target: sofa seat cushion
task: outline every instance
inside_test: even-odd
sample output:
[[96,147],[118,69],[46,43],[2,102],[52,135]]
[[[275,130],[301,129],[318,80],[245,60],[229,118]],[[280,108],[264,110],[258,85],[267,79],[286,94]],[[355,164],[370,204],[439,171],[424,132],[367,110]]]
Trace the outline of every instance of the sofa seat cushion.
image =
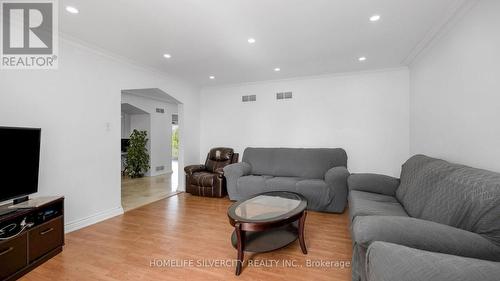
[[195,172],[190,178],[190,184],[198,186],[207,187],[212,187],[215,179],[213,178],[217,176],[217,174],[206,172]]
[[392,243],[423,250],[480,259],[495,261],[500,261],[500,247],[496,247],[491,241],[478,234],[446,225],[416,218],[397,216],[357,216],[352,223],[352,239],[354,243],[366,248],[372,243],[376,241],[382,241]]
[[238,184],[238,186],[265,186],[265,183],[267,179],[269,179],[273,178],[272,176],[258,175],[250,175],[246,176],[239,177],[237,182]]
[[485,281],[497,281],[500,274],[500,263],[482,260],[425,251],[390,243],[380,242],[375,242],[368,248],[367,257],[367,272],[369,281],[385,280],[412,281],[452,281],[463,280],[474,281],[478,280]]
[[334,197],[333,191],[324,180],[318,179],[308,179],[293,177],[273,177],[265,179],[265,189],[268,191],[285,191],[294,192],[302,195],[308,200],[308,209],[320,211],[326,211],[325,206],[329,206],[332,204]]
[[363,191],[353,190],[349,193],[353,194],[353,198],[354,197],[365,200],[381,202],[399,203],[395,197],[393,196]]
[[273,191],[285,191],[296,192],[296,184],[303,179],[296,177],[274,177],[268,176],[265,180],[265,185],[268,190]]
[[349,215],[352,222],[356,216],[370,216],[374,215],[389,216],[399,216],[408,217],[408,215],[401,204],[400,204],[395,197],[367,192],[352,190],[349,195]]
[[316,179],[304,179],[296,183],[296,192],[304,196],[308,201],[308,208],[312,210],[323,211],[328,211],[328,207],[332,207],[334,204],[334,199],[336,195],[334,190],[330,188],[324,180]]
[[237,182],[236,189],[238,196],[237,200],[245,199],[257,194],[269,191],[265,186],[266,179],[272,178],[272,176],[252,175],[238,177]]
[[307,179],[295,177],[275,177],[267,175],[251,175],[238,178],[237,185],[238,193],[241,194],[241,199],[248,198],[259,193],[274,191],[283,191],[294,192],[302,195],[308,200],[308,209],[319,211],[328,211],[328,207],[331,206],[335,195],[333,189],[329,187],[325,181],[321,179]]

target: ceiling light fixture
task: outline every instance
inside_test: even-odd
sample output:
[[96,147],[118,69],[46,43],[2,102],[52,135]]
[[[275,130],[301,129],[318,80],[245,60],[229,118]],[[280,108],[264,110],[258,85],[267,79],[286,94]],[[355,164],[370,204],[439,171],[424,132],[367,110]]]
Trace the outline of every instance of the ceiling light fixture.
[[215,78],[215,76],[209,76],[209,79],[214,80]]
[[281,69],[277,67],[278,68],[274,68],[274,71],[277,72],[281,71]]
[[247,40],[249,44],[253,44],[257,41],[253,38],[250,38]]
[[78,14],[79,12],[80,11],[76,8],[71,6],[67,6],[66,9],[66,11],[72,14]]
[[362,61],[366,61],[367,59],[367,58],[363,56],[364,57],[359,57],[358,60],[362,62]]
[[172,56],[169,54],[164,54],[163,57],[167,59],[170,59]]
[[381,16],[377,14],[374,15],[370,17],[370,21],[373,22],[379,21],[381,18]]

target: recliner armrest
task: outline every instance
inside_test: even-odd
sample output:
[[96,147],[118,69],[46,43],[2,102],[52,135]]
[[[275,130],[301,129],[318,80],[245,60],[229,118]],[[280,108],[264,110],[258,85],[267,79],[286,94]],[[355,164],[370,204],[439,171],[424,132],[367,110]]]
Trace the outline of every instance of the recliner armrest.
[[500,263],[496,262],[437,253],[415,249],[395,244],[383,242],[374,242],[368,249],[366,256],[366,263],[367,281],[374,281],[392,280],[403,281],[436,281],[451,280],[474,281],[478,280],[485,281],[493,281],[498,280],[500,273]]
[[392,216],[359,216],[354,219],[352,230],[354,242],[366,248],[368,248],[372,242],[381,241],[402,245],[417,249],[460,256],[474,258],[496,261],[500,261],[500,248],[487,239],[478,234],[443,224],[433,222],[415,218]]
[[199,172],[207,170],[206,169],[205,165],[189,165],[184,168],[185,173],[189,175],[194,174],[192,173]]
[[381,194],[395,196],[396,191],[400,184],[400,179],[384,175],[376,174],[363,173],[361,174],[351,174],[348,179],[348,184],[349,190],[354,190],[363,191]]

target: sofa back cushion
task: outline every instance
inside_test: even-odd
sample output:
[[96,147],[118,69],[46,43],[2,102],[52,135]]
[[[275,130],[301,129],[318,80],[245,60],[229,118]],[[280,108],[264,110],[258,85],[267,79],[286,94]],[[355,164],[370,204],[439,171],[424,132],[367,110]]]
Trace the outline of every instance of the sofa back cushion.
[[251,165],[253,175],[265,175],[285,177],[297,177],[311,179],[323,179],[327,171],[331,168],[339,166],[347,167],[347,154],[342,148],[319,148],[315,149],[293,148],[246,148],[243,157],[242,161]]
[[409,215],[413,217],[445,224],[480,234],[500,247],[500,174],[488,171],[450,163],[443,160],[431,158],[423,155],[415,155],[403,164],[401,175],[401,183],[396,193],[397,198],[402,204]]

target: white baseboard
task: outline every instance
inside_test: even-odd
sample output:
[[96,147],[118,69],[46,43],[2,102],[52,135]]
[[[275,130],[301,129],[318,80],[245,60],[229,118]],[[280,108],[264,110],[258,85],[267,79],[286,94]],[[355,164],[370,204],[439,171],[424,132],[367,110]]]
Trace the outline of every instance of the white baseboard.
[[90,216],[70,222],[65,224],[65,233],[68,233],[85,227],[105,220],[122,214],[125,212],[121,206],[119,207],[102,211]]
[[165,171],[160,171],[156,172],[156,170],[154,173],[150,173],[150,175],[148,176],[153,177],[163,175],[172,174],[173,172],[173,170],[165,170],[167,171],[163,170]]

